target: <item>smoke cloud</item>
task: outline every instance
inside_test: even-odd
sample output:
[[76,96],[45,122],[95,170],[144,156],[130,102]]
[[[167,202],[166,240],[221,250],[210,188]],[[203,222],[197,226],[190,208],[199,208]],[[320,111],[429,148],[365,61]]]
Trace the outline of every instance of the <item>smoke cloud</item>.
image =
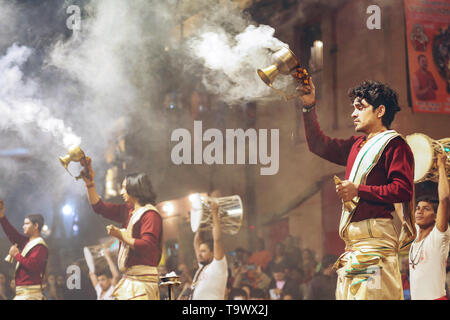
[[[0,129],[0,148],[26,147],[33,159],[22,163],[4,158],[0,158],[0,179],[7,179],[20,190],[26,175],[36,186],[36,192],[48,192],[63,195],[68,191],[79,195],[85,192],[82,188],[75,188],[73,178],[66,173],[57,160],[71,145],[80,144],[84,151],[94,159],[94,166],[99,174],[107,170],[102,161],[106,149],[115,136],[111,130],[120,118],[128,131],[142,131],[144,144],[134,146],[138,150],[152,149],[153,178],[157,183],[164,180],[164,171],[170,158],[170,152],[161,152],[167,146],[171,135],[166,133],[170,119],[160,115],[165,95],[200,80],[206,90],[227,104],[233,104],[270,97],[275,94],[257,76],[256,70],[272,64],[271,53],[286,45],[274,37],[274,29],[265,25],[258,26],[231,4],[225,8],[214,1],[159,1],[138,0],[117,2],[106,0],[23,2],[0,0]],[[72,5],[80,6],[81,29],[75,34],[67,26],[67,19],[73,18],[66,8]],[[180,23],[193,15],[199,15],[200,23],[192,34],[187,35],[178,30]],[[14,192],[1,185],[0,194],[10,194]],[[290,80],[280,78],[279,88],[285,86]]]

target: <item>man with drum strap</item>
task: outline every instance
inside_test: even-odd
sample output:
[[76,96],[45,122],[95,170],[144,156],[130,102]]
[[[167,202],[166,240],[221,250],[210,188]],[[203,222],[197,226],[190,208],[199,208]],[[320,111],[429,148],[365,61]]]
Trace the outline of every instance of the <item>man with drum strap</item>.
[[[309,84],[302,84],[296,89],[300,92],[303,105],[304,125],[309,150],[327,160],[346,167],[345,180],[337,184],[336,192],[344,202],[339,229],[340,237],[346,242],[346,250],[339,258],[335,265],[338,275],[336,299],[403,299],[401,276],[398,263],[398,250],[412,241],[415,236],[412,212],[414,159],[409,146],[397,132],[389,129],[396,113],[400,110],[397,100],[397,94],[389,87],[379,82],[367,81],[348,91],[354,110],[351,116],[354,122],[356,132],[363,132],[363,136],[353,136],[348,139],[335,139],[328,137],[321,131],[315,110],[315,88],[311,78]],[[402,203],[402,230],[399,237],[394,227],[392,214],[396,203]],[[353,205],[347,206],[350,201]]]
[[48,255],[48,249],[47,245],[40,235],[40,232],[44,224],[44,220],[41,214],[32,214],[27,216],[24,220],[23,228],[25,236],[20,234],[9,222],[5,216],[5,207],[2,199],[0,199],[0,223],[9,240],[14,244],[10,249],[8,259],[11,262],[16,261],[16,270],[15,274],[16,294],[14,300],[44,300],[45,298],[42,292],[42,285],[47,263]]
[[437,155],[437,164],[439,176],[438,185],[438,192],[439,200],[426,196],[418,198],[415,214],[416,225],[418,233],[417,237],[411,246],[409,255],[410,269],[411,300],[432,300],[434,299],[447,300],[445,287],[446,275],[446,264],[449,251],[450,235],[450,229],[448,228],[450,193],[446,170],[446,163],[447,155],[443,153]]
[[107,218],[122,224],[122,230],[112,225],[107,227],[108,234],[120,240],[120,246],[118,258],[119,270],[125,274],[115,287],[112,296],[117,300],[160,300],[158,284],[159,280],[157,267],[162,256],[162,219],[158,211],[153,205],[156,199],[150,180],[146,174],[142,173],[129,175],[123,180],[121,194],[126,204],[116,204],[103,202],[96,191],[94,181],[95,173],[92,169],[91,160],[88,156],[86,169],[90,173],[82,175],[87,187],[88,199],[95,212]]
[[114,262],[113,262],[109,248],[104,248],[104,257],[107,262],[109,270],[105,269],[99,270],[95,270],[95,266],[93,262],[91,263],[87,262],[89,270],[89,276],[92,284],[96,292],[97,296],[97,300],[114,300],[112,294],[120,278],[120,275]]
[[197,231],[194,238],[194,246],[195,252],[198,262],[199,268],[194,276],[191,289],[190,299],[195,300],[224,300],[225,296],[226,284],[228,276],[228,270],[227,263],[221,239],[222,234],[221,230],[217,204],[211,201],[210,204],[213,223],[212,233],[213,237],[213,242],[209,241],[202,241],[200,235],[200,231]]

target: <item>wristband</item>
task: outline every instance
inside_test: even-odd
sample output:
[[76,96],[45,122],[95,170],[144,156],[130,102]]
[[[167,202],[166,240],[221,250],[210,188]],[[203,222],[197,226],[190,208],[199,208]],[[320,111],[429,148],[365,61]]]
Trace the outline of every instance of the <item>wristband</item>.
[[315,107],[316,103],[316,102],[315,100],[312,104],[308,105],[303,105],[302,111],[305,113],[305,112],[309,112]]

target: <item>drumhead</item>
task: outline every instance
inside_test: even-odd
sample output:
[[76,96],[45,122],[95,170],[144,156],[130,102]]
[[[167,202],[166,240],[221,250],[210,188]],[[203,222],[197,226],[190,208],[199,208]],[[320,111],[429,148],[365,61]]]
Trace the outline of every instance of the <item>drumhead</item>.
[[406,137],[406,140],[410,147],[412,151],[414,158],[415,163],[414,178],[414,182],[417,182],[423,179],[429,171],[433,163],[433,159],[434,153],[431,141],[426,135],[418,133],[414,133]]
[[189,199],[191,202],[190,220],[191,226],[192,231],[196,233],[199,228],[201,223],[203,213],[202,209],[202,205],[201,198],[200,194],[194,194],[189,197]]

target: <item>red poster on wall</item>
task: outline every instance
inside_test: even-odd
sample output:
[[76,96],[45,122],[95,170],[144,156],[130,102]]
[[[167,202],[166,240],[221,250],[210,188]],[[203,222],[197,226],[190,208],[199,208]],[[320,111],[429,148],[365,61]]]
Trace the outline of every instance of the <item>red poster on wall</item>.
[[413,110],[417,112],[440,113],[450,114],[450,5],[448,0],[437,1],[435,0],[404,0],[405,5],[409,76],[409,81]]

